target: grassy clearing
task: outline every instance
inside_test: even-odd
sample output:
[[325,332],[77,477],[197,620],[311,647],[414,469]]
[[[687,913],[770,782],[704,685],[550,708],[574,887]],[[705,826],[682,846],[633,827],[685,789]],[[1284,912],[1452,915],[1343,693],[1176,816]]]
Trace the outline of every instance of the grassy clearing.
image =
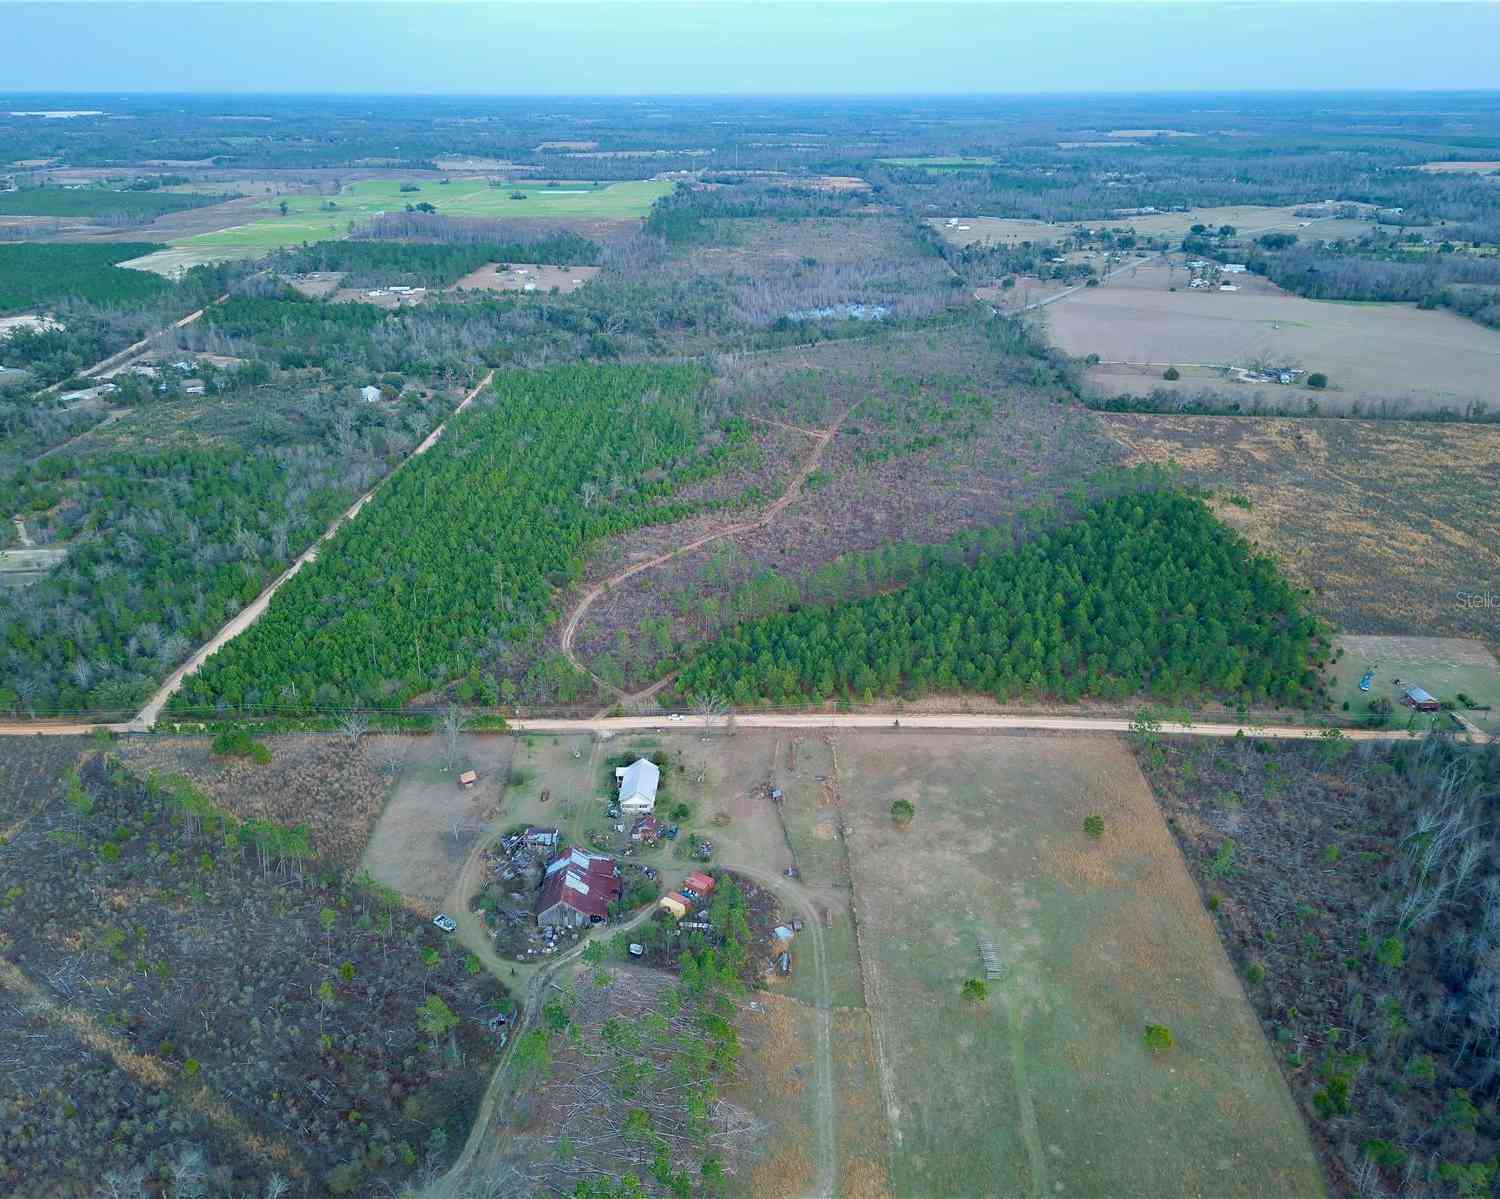
[[[1344,635],[1336,643],[1345,653],[1331,665],[1330,697],[1336,707],[1346,702],[1355,713],[1365,712],[1370,701],[1378,696],[1389,700],[1396,709],[1391,721],[1397,728],[1405,725],[1411,715],[1400,706],[1400,694],[1408,685],[1418,685],[1440,700],[1454,702],[1463,715],[1486,732],[1500,732],[1500,666],[1487,648],[1478,642],[1444,638]],[[1491,711],[1467,709],[1456,697],[1462,692]],[[1359,683],[1367,669],[1375,672],[1369,692],[1359,690]],[[1431,718],[1419,715],[1413,726],[1425,729]]]
[[[225,258],[307,242],[342,239],[348,235],[350,223],[363,221],[387,212],[400,212],[409,204],[430,203],[443,215],[468,217],[618,219],[643,217],[657,198],[671,190],[669,183],[653,181],[628,181],[602,186],[583,184],[570,187],[546,188],[525,184],[492,188],[482,179],[465,179],[446,184],[423,180],[416,191],[402,191],[398,180],[365,180],[346,186],[328,209],[329,198],[318,196],[285,196],[286,215],[273,212],[264,219],[217,231],[176,239],[173,246],[192,252],[212,251]],[[524,200],[511,199],[513,193],[525,196]]]
[[[840,740],[839,757],[868,990],[893,1121],[894,1189],[897,1194],[1319,1195],[1319,1167],[1258,1026],[1150,795],[1123,745],[1112,741],[987,740],[890,734]],[[959,997],[964,980],[982,975],[979,938],[992,940],[1005,966],[983,1005]],[[1164,1056],[1147,1051],[1142,1033],[1149,1022],[1170,1027],[1177,1046]],[[904,796],[917,806],[910,829],[892,826],[889,803]],[[1105,835],[1094,841],[1081,828],[1086,814],[1103,815]]]

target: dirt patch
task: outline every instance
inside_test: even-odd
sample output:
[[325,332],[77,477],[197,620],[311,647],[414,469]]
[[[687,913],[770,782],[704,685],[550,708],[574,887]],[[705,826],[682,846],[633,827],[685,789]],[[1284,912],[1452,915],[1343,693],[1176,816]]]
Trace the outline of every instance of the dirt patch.
[[512,291],[568,294],[579,289],[599,273],[600,268],[593,266],[564,267],[552,265],[519,263],[505,264],[492,263],[477,269],[456,281],[449,290],[454,291]]
[[324,734],[288,735],[261,738],[272,755],[269,764],[261,765],[249,759],[214,755],[208,737],[131,738],[120,743],[117,754],[138,775],[184,775],[240,820],[268,820],[287,825],[306,825],[311,846],[323,859],[347,871],[360,860],[390,788],[380,774],[379,764],[405,752],[404,738],[368,738],[355,750],[342,739]]
[[[465,737],[451,761],[440,737],[407,741],[405,761],[394,792],[375,826],[360,864],[373,878],[424,905],[439,906],[449,894],[478,840],[486,833],[497,814],[509,773],[514,740],[504,737]],[[470,769],[480,776],[473,788],[460,788],[457,777]]]

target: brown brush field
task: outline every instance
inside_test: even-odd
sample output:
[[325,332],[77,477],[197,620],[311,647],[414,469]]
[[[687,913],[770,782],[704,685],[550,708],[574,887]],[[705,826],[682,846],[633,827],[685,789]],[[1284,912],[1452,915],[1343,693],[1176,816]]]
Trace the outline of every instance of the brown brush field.
[[1360,420],[1100,414],[1103,429],[1123,446],[1128,462],[1179,463],[1188,482],[1251,501],[1248,510],[1229,502],[1216,504],[1218,515],[1273,555],[1296,582],[1312,589],[1314,607],[1348,633],[1413,634],[1470,638],[1500,649],[1500,607],[1466,604],[1463,596],[1500,590],[1500,543],[1484,532],[1500,527],[1500,427]]

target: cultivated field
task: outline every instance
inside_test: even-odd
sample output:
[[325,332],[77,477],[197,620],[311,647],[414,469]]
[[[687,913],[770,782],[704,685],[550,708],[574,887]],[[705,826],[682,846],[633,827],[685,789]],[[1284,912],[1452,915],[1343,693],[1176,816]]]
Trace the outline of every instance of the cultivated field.
[[1158,213],[1108,219],[1053,223],[1030,219],[981,216],[960,216],[962,228],[948,225],[945,220],[934,218],[927,222],[945,237],[959,245],[981,242],[1016,244],[1024,241],[1041,242],[1062,240],[1080,225],[1090,228],[1130,229],[1140,235],[1179,239],[1188,234],[1194,224],[1202,224],[1215,229],[1225,225],[1234,226],[1239,237],[1249,237],[1272,231],[1295,231],[1304,239],[1334,239],[1360,236],[1376,227],[1373,221],[1298,217],[1293,206],[1235,205],[1192,209],[1187,212]]
[[[837,751],[866,981],[891,1138],[895,1193],[905,1195],[1316,1196],[1322,1192],[1318,1163],[1274,1060],[1144,780],[1122,743],[888,735],[841,739]],[[1004,968],[983,1005],[960,998],[963,981],[982,976],[980,940],[993,942]],[[1147,1023],[1168,1026],[1176,1047],[1156,1055],[1142,1041]],[[908,830],[893,827],[888,808],[897,797],[913,802],[917,815]],[[1095,813],[1105,820],[1102,839],[1085,836],[1082,820]]]
[[[1236,275],[1237,292],[1187,290],[1187,275],[1180,266],[1149,263],[1098,288],[1083,289],[1047,308],[1047,323],[1053,340],[1070,355],[1098,354],[1102,363],[1088,373],[1095,389],[1108,394],[1147,392],[1161,383],[1159,370],[1146,377],[1126,364],[1197,366],[1198,373],[1176,383],[1178,390],[1195,391],[1205,387],[1250,401],[1258,391],[1270,403],[1296,404],[1307,398],[1340,409],[1388,401],[1420,408],[1463,408],[1476,401],[1493,401],[1491,383],[1500,370],[1500,333],[1444,310],[1423,311],[1410,304],[1323,302],[1287,294],[1264,280]],[[1214,369],[1221,366],[1243,366],[1259,360],[1325,373],[1329,389],[1321,396],[1274,385],[1239,383]]]
[[1387,421],[1099,414],[1102,429],[1124,446],[1127,463],[1177,461],[1189,483],[1248,498],[1250,509],[1229,503],[1216,504],[1217,514],[1275,557],[1294,581],[1313,590],[1313,607],[1343,629],[1352,633],[1423,634],[1480,640],[1494,650],[1500,646],[1500,607],[1465,601],[1465,597],[1500,591],[1500,546],[1484,532],[1500,526],[1500,489],[1494,485],[1500,456],[1500,427]]
[[284,197],[289,210],[284,217],[273,208],[263,208],[264,217],[245,224],[173,240],[175,248],[196,253],[212,252],[219,259],[249,256],[283,246],[344,238],[350,222],[364,220],[386,212],[399,212],[409,204],[428,202],[444,215],[472,217],[618,219],[644,216],[656,199],[670,190],[670,183],[653,181],[628,181],[597,187],[591,184],[551,188],[530,183],[491,187],[485,179],[457,178],[447,185],[427,178],[414,185],[419,190],[402,192],[402,182],[394,179],[362,181],[348,185],[334,197],[306,195]]

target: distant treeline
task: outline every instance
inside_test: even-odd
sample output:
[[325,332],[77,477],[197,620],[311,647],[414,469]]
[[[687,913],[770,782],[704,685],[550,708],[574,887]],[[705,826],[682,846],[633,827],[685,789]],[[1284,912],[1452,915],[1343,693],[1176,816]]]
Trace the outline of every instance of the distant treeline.
[[97,188],[68,189],[56,187],[40,187],[0,192],[0,216],[75,217],[103,218],[104,223],[144,223],[166,213],[216,204],[236,197],[229,194],[204,194],[174,193],[133,189],[120,191]]
[[[1358,247],[1293,245],[1274,253],[1257,248],[1244,257],[1251,271],[1266,276],[1285,290],[1314,299],[1335,300],[1410,302],[1425,308],[1446,307],[1490,327],[1500,327],[1500,258],[1459,253],[1431,252],[1406,258],[1362,253]],[[1226,252],[1208,251],[1223,259]]]
[[455,243],[379,241],[327,241],[277,254],[275,267],[286,272],[336,271],[346,273],[345,285],[352,287],[397,284],[444,287],[488,263],[530,263],[569,266],[597,263],[599,246],[587,239],[566,231],[529,241]]
[[1121,394],[1108,398],[1084,396],[1083,401],[1087,407],[1096,411],[1182,415],[1323,418],[1409,421],[1444,423],[1500,423],[1500,409],[1492,410],[1483,399],[1467,403],[1461,410],[1447,407],[1435,409],[1413,408],[1409,401],[1399,399],[1355,400],[1347,404],[1329,403],[1328,399],[1300,392],[1296,402],[1268,402],[1259,394],[1247,402],[1206,388],[1191,394],[1155,387],[1148,395]]
[[787,220],[858,215],[872,203],[869,192],[831,192],[779,185],[742,182],[735,186],[704,188],[680,184],[674,193],[656,202],[646,223],[646,231],[671,243],[684,243],[709,239],[710,231],[705,222],[714,219],[766,219]]
[[166,294],[173,286],[162,277],[148,272],[116,269],[116,264],[165,248],[161,245],[146,243],[77,244],[0,243],[0,314],[51,305],[65,298],[112,306],[136,303]]
[[452,244],[478,244],[528,246],[568,246],[574,257],[532,260],[567,265],[596,263],[599,249],[591,240],[572,232],[562,224],[542,221],[513,221],[474,217],[460,217],[413,211],[402,213],[385,213],[355,227],[351,234],[351,241],[407,241]]

